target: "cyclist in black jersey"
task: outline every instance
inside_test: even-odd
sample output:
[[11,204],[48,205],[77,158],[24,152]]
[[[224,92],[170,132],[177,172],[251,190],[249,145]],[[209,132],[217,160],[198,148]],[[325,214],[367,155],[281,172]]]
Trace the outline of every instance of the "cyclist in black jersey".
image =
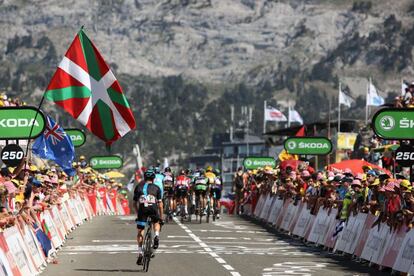
[[159,234],[162,222],[163,212],[162,194],[161,190],[158,186],[154,184],[155,172],[151,170],[147,170],[144,174],[144,181],[138,185],[136,187],[134,191],[134,207],[137,214],[136,222],[138,231],[137,237],[138,247],[138,257],[137,264],[142,266],[142,261],[143,257],[142,252],[142,247],[144,230],[147,223],[147,218],[151,217],[155,234],[153,245],[153,249],[157,249],[159,245]]

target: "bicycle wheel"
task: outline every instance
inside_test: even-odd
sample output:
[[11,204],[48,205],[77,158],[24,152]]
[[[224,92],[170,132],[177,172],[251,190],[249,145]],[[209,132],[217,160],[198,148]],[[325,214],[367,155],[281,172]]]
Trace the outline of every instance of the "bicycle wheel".
[[169,197],[165,197],[164,204],[164,210],[165,210],[164,212],[165,216],[164,214],[165,219],[164,219],[167,224],[169,221],[170,203],[169,205],[170,202]]
[[200,201],[199,206],[200,206],[199,211],[199,222],[201,225],[202,221],[203,211],[205,207],[204,206],[204,200],[205,199],[201,198],[198,200]]
[[217,203],[216,199],[213,199],[213,223],[216,219],[217,213],[216,208],[217,210]]
[[185,212],[184,207],[183,200],[181,201],[180,210],[180,219],[181,223],[184,223]]
[[152,228],[151,224],[149,224],[147,230],[144,240],[144,244],[143,261],[143,270],[146,272],[148,272],[149,266],[150,261],[152,252],[152,232],[151,228]]
[[210,207],[210,200],[208,200],[207,203],[207,211],[206,222],[209,223],[210,215],[211,208]]

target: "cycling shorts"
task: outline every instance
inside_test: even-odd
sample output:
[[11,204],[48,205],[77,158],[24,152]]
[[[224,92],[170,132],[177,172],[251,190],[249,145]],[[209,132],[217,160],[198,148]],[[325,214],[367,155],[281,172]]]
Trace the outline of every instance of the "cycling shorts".
[[175,194],[176,198],[183,198],[188,196],[188,190],[186,189],[176,189]]
[[140,229],[145,229],[148,217],[151,217],[153,223],[154,222],[155,223],[161,221],[158,210],[158,206],[156,205],[151,205],[153,206],[143,207],[145,208],[140,207],[138,211],[137,222],[136,220],[137,228]]
[[195,190],[195,196],[198,197],[200,196],[205,197],[207,195],[207,191],[205,190]]
[[212,187],[210,190],[210,197],[214,197],[215,199],[220,200],[221,198],[222,193],[222,189],[217,187],[212,188],[214,187]]
[[164,190],[164,196],[166,196],[170,197],[174,196],[174,191],[173,187],[165,187]]

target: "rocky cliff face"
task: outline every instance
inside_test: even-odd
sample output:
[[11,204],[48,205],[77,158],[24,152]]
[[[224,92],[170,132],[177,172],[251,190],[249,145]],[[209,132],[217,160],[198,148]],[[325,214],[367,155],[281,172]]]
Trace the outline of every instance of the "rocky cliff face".
[[[149,78],[162,80],[170,76],[181,76],[184,81],[205,86],[208,102],[219,97],[222,91],[243,83],[252,91],[269,90],[276,100],[293,99],[317,91],[333,96],[336,92],[338,79],[348,84],[354,97],[365,93],[365,79],[372,76],[380,90],[384,92],[399,90],[401,78],[411,79],[413,73],[412,56],[414,37],[413,13],[414,6],[410,0],[391,1],[289,0],[105,0],[82,1],[68,0],[63,1],[41,0],[0,0],[0,88],[20,95],[27,100],[40,96],[50,77],[80,26],[84,25],[86,31],[119,76],[123,76],[127,92],[133,94],[137,90],[135,78]],[[305,101],[298,100],[297,107],[305,116],[309,109]],[[154,87],[138,86],[149,94],[154,93]],[[145,111],[140,112],[136,115],[145,118]],[[166,92],[160,88],[157,93]],[[132,103],[138,107],[142,103]]]

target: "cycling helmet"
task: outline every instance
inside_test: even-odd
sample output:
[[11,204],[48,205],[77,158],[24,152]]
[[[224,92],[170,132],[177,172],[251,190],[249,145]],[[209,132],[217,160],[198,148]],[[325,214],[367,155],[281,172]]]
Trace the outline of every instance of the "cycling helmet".
[[164,170],[164,172],[168,172],[171,173],[171,168],[170,167],[166,167]]
[[207,172],[211,172],[213,170],[212,166],[207,166],[206,171]]
[[180,169],[179,175],[186,175],[186,172],[183,168],[181,171]]
[[154,171],[157,175],[158,174],[161,172],[160,167],[156,166],[158,167],[154,167]]
[[147,180],[151,180],[155,179],[155,172],[152,170],[147,170],[144,174],[144,179]]

